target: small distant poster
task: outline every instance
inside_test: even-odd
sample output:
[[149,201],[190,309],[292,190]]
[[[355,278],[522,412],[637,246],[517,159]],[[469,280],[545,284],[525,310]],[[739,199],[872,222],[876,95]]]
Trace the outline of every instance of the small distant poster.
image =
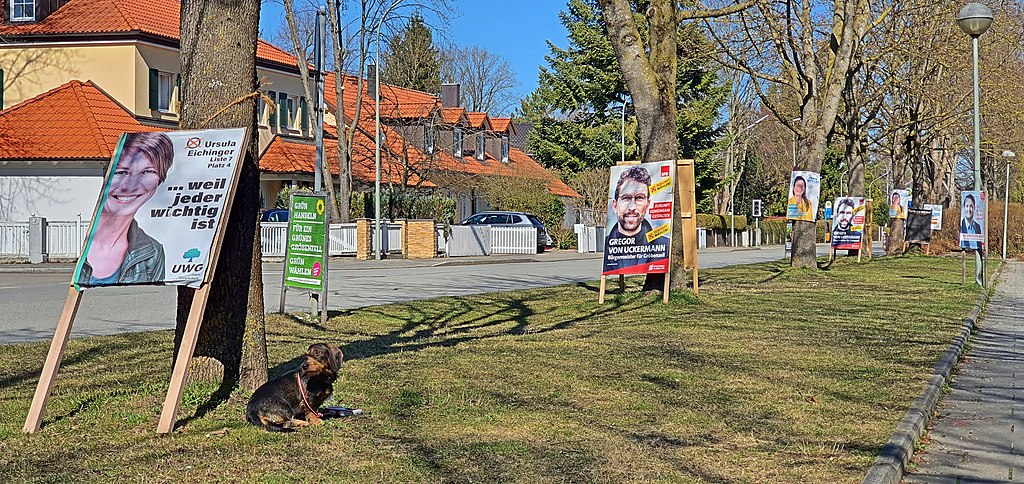
[[911,204],[911,190],[897,189],[892,191],[890,195],[889,216],[890,218],[903,219],[907,219],[907,212]]
[[934,231],[938,231],[942,229],[942,223],[943,209],[942,205],[936,204],[924,204],[923,206],[925,210],[931,211],[931,229],[934,233]]
[[820,185],[820,176],[817,172],[803,171],[792,171],[787,209],[787,220],[815,221],[819,201]]
[[285,265],[285,284],[290,287],[312,290],[318,292],[324,290],[325,244],[327,230],[325,205],[326,196],[322,194],[304,193],[294,193],[291,198]]
[[973,249],[977,250],[982,249],[984,244],[985,224],[986,195],[984,191],[962,191],[961,196],[960,247],[966,249]]
[[122,136],[105,177],[88,238],[71,281],[77,287],[91,287],[133,285],[182,285],[198,288],[206,278],[215,236],[226,219],[225,213],[232,187],[237,179],[241,156],[245,152],[246,128],[212,130],[129,133]]
[[831,246],[836,249],[859,250],[861,246],[865,220],[866,208],[865,197],[842,197],[835,200],[834,207],[834,216],[831,231]]
[[610,175],[607,228],[602,275],[629,274],[668,273],[672,223],[675,160],[665,161],[612,167]]

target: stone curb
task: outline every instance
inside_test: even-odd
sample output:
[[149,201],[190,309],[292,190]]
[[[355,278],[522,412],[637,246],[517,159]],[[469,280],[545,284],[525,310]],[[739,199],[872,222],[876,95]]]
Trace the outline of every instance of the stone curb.
[[[896,430],[881,450],[875,462],[862,481],[862,484],[898,484],[902,479],[907,465],[913,455],[915,442],[922,434],[942,394],[943,389],[973,330],[980,314],[993,292],[994,284],[990,283],[989,289],[980,293],[975,306],[963,322],[959,333],[940,359],[928,379],[924,392],[913,401],[905,416],[897,426]],[[1000,264],[993,273],[990,280],[994,280],[1004,265]]]

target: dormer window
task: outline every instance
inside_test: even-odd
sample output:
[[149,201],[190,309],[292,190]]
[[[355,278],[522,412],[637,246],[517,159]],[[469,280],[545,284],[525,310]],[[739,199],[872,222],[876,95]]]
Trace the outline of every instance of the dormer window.
[[463,156],[463,135],[462,128],[456,127],[454,130],[453,155],[457,157]]
[[508,135],[503,135],[501,138],[501,161],[505,163],[509,162],[510,141]]
[[35,0],[11,0],[11,21],[35,21]]
[[424,148],[426,153],[430,154],[434,152],[436,140],[436,132],[432,125],[425,127],[424,142]]
[[476,153],[476,158],[482,162],[485,158],[485,152],[486,146],[484,134],[482,132],[477,134]]

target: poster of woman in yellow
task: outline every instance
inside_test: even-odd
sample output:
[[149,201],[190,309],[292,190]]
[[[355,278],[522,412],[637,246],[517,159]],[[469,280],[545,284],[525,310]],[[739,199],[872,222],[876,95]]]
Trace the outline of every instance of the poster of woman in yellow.
[[820,189],[820,176],[817,172],[803,171],[792,171],[787,210],[787,220],[815,221]]

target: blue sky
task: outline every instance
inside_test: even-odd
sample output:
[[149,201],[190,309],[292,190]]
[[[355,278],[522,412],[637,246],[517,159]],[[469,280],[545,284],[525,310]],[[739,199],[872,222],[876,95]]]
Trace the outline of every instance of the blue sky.
[[[536,88],[538,68],[545,64],[544,57],[549,51],[546,41],[550,40],[560,47],[566,47],[566,31],[559,21],[558,12],[564,9],[567,2],[563,0],[454,0],[453,5],[455,13],[448,26],[450,40],[461,47],[477,46],[498,54],[508,60],[516,74],[519,85],[517,97],[523,98]],[[265,0],[262,7],[261,22],[261,31],[268,32],[275,30],[278,24],[283,24],[283,8],[279,0]]]

